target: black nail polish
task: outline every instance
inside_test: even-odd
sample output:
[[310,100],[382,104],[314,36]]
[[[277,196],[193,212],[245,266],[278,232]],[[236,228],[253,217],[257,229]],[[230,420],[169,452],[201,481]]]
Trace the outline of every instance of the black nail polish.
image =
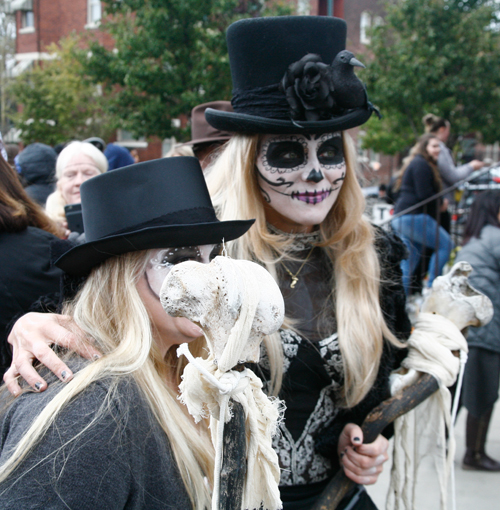
[[360,442],[360,438],[358,437],[354,437],[353,440],[355,442]]
[[100,357],[98,354],[94,354],[92,357],[95,362],[97,360],[101,358]]
[[341,460],[343,458],[345,454],[343,453],[340,454]]
[[356,447],[353,447],[352,449],[355,453],[356,451]]
[[63,372],[62,370],[61,377],[64,381],[65,380],[66,380],[68,376],[67,371],[64,370]]
[[36,391],[40,391],[41,387],[42,387],[42,383],[41,382],[37,382],[36,381],[35,386]]

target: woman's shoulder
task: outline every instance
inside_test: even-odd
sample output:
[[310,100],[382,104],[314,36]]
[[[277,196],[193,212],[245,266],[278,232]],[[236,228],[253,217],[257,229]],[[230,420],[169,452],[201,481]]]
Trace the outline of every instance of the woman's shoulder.
[[409,171],[410,170],[416,171],[427,170],[431,170],[431,168],[428,162],[425,158],[425,157],[420,154],[417,154],[412,160],[408,166]]
[[[158,501],[174,501],[172,508],[187,508],[189,504],[173,458],[167,437],[155,419],[133,376],[120,376],[103,379],[92,383],[77,395],[61,410],[33,449],[12,476],[17,477],[29,471],[29,476],[21,476],[22,482],[13,485],[7,480],[1,488],[5,488],[7,497],[14,501],[21,495],[34,504],[25,508],[39,508],[49,501],[58,502],[50,508],[162,508]],[[66,386],[55,383],[42,393],[26,393],[17,398],[0,424],[0,463],[4,462],[42,411]]]

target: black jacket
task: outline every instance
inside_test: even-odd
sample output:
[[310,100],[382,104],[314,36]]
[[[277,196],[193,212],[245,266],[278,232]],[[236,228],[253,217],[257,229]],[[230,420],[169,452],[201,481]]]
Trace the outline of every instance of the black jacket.
[[[404,173],[394,212],[396,214],[426,199],[431,197],[440,191],[440,188],[435,181],[434,174],[431,167],[422,155],[416,155],[407,168]],[[441,203],[440,199],[431,201],[427,204],[412,211],[408,214],[427,214],[438,221],[439,207]]]
[[[13,320],[30,310],[33,303],[42,298],[47,302],[56,303],[59,290],[61,270],[52,266],[50,260],[50,243],[57,238],[51,234],[38,228],[29,227],[25,230],[17,233],[0,232],[0,376],[10,366],[11,360],[10,348],[7,343],[7,337]],[[53,306],[47,308],[52,310]]]

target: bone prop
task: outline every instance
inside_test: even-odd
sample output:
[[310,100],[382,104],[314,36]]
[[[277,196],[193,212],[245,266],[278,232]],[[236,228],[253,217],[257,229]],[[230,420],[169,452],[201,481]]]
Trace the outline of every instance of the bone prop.
[[[262,383],[248,367],[240,371],[233,370],[246,362],[259,361],[260,344],[266,335],[276,332],[284,319],[284,305],[281,293],[275,281],[263,267],[248,261],[239,261],[217,256],[210,264],[205,265],[190,261],[175,266],[164,281],[160,294],[162,305],[169,315],[186,318],[198,324],[204,331],[210,354],[207,360],[191,357],[186,343],[179,348],[178,353],[185,354],[190,361],[185,370],[180,388],[181,398],[197,422],[210,414],[210,427],[216,452],[214,484],[212,508],[236,509],[248,508],[281,509],[278,487],[279,471],[277,456],[272,448],[271,439],[277,428],[278,402],[269,400],[262,391]],[[235,470],[243,476],[246,457],[247,473],[243,484],[242,477],[234,476]],[[246,445],[246,452],[236,449],[235,444]],[[233,488],[243,486],[243,493]]]
[[[450,325],[463,332],[468,326],[481,326],[487,324],[493,316],[493,307],[489,298],[472,287],[468,281],[468,276],[472,270],[471,265],[463,261],[454,265],[450,272],[435,279],[430,292],[422,306],[422,312],[428,314],[438,314],[450,321]],[[374,441],[383,430],[396,419],[412,410],[437,391],[440,383],[436,378],[429,374],[411,370],[396,383],[392,382],[392,388],[397,388],[396,393],[392,392],[394,396],[383,402],[371,411],[365,419],[361,427],[363,432],[364,442],[368,444]],[[347,477],[341,469],[326,487],[321,496],[314,506],[312,510],[335,510],[345,495],[354,487],[355,483]]]

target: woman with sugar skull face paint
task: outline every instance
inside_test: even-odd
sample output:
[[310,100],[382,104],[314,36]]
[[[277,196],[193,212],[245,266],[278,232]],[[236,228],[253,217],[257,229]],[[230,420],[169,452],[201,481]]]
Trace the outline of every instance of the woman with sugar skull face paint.
[[[195,158],[171,158],[137,164],[91,179],[81,186],[86,243],[67,249],[55,262],[68,278],[82,278],[76,296],[69,296],[64,309],[71,330],[78,339],[73,342],[72,350],[98,349],[100,356],[89,361],[70,353],[64,358],[69,367],[61,377],[67,385],[53,383],[45,393],[23,392],[0,416],[0,490],[3,508],[18,508],[21,499],[25,508],[161,509],[165,508],[205,510],[211,506],[210,484],[213,476],[214,455],[206,425],[196,425],[183,409],[177,398],[184,357],[178,359],[175,352],[180,343],[191,342],[191,352],[200,357],[205,344],[201,329],[185,318],[168,316],[161,305],[159,295],[163,281],[174,265],[189,260],[207,264],[220,253],[223,239],[230,240],[242,235],[253,221],[217,221],[199,163]],[[141,203],[140,210],[129,206]],[[42,380],[35,371],[37,383]]]
[[364,123],[374,110],[352,68],[362,64],[344,49],[346,23],[335,18],[287,17],[243,20],[230,26],[227,36],[233,83],[233,112],[206,111],[206,118],[213,127],[235,133],[208,172],[207,182],[220,218],[256,218],[256,224],[247,234],[228,246],[233,257],[260,261],[277,280],[285,299],[286,322],[279,335],[268,339],[256,371],[264,379],[267,392],[277,394],[286,402],[285,420],[274,443],[282,467],[280,489],[285,510],[309,510],[339,468],[358,484],[338,508],[372,509],[376,508],[361,485],[375,483],[387,456],[387,440],[380,436],[373,444],[364,444],[360,424],[371,409],[388,396],[388,374],[401,356],[398,349],[411,328],[404,308],[405,300],[399,263],[405,249],[399,240],[371,226],[363,216],[364,200],[355,174],[356,158],[352,143],[345,130]]

